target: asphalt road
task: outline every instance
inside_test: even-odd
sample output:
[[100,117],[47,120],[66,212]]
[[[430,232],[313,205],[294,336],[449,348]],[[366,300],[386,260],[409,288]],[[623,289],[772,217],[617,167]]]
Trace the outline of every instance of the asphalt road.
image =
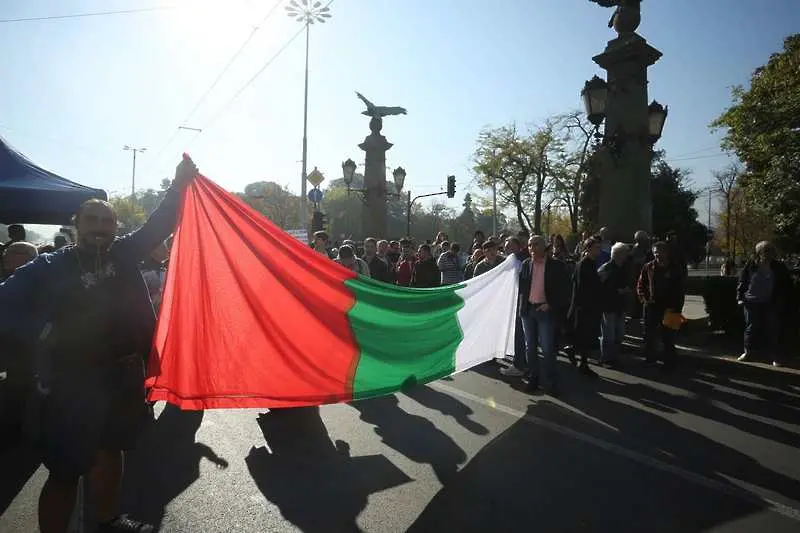
[[[625,373],[601,369],[601,379],[588,381],[561,362],[562,399],[523,394],[515,381],[502,379],[494,362],[406,394],[344,405],[263,413],[254,410],[191,412],[164,409],[129,463],[125,500],[129,511],[159,524],[161,532],[300,532],[311,533],[366,532],[636,532],[800,532],[800,383],[795,374],[711,360],[696,360],[669,377],[631,361]],[[45,472],[20,450],[6,450],[0,457],[0,532],[35,532],[35,502]]]

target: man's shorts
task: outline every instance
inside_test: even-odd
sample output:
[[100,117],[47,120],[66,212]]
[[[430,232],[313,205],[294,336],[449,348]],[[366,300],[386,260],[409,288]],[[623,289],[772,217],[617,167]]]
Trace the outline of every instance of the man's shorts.
[[126,451],[133,448],[146,424],[149,411],[144,394],[144,375],[141,357],[101,367],[85,367],[57,373],[47,395],[36,394],[32,403],[28,422],[31,436],[44,464],[52,474],[64,478],[76,478],[89,472],[96,462],[98,451]]

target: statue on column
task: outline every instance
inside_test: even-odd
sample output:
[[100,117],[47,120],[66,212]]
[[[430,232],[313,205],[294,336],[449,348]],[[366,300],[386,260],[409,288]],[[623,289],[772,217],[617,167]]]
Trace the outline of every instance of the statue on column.
[[356,92],[357,97],[363,101],[367,108],[362,114],[373,118],[380,119],[385,116],[400,115],[406,115],[407,111],[405,108],[397,106],[377,106],[364,97],[361,93]]
[[614,28],[617,32],[620,35],[633,33],[639,26],[641,19],[641,0],[589,0],[603,7],[617,7],[608,23],[609,28]]

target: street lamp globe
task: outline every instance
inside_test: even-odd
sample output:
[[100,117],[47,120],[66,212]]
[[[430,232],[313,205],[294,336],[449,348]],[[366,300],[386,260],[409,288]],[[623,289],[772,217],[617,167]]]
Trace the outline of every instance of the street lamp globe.
[[396,189],[398,194],[402,191],[404,183],[406,176],[406,171],[401,167],[396,167],[393,172],[393,177]]
[[666,119],[668,115],[668,108],[654,100],[648,107],[648,124],[650,141],[653,145],[661,138]]
[[342,163],[343,178],[346,185],[352,184],[353,179],[357,165],[352,159],[348,158],[347,160]]
[[588,119],[596,128],[604,121],[608,94],[608,86],[606,81],[595,75],[592,79],[587,81],[581,93],[586,113]]

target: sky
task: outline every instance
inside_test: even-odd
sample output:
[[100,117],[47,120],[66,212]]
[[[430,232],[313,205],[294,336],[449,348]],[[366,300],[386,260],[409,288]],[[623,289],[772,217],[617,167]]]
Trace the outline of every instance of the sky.
[[[136,188],[157,188],[164,177],[171,177],[183,151],[190,153],[204,174],[230,190],[242,191],[247,183],[268,179],[300,191],[305,40],[301,25],[286,16],[286,1],[256,0],[3,0],[0,4],[0,103],[0,135],[39,165],[72,180],[119,195],[131,191],[132,154],[124,145],[148,149],[137,158]],[[447,174],[457,176],[457,197],[447,205],[460,210],[464,192],[474,188],[471,160],[480,129],[508,124],[540,124],[550,116],[581,108],[580,91],[586,79],[604,73],[592,60],[616,34],[605,26],[612,12],[586,0],[333,0],[329,23],[311,26],[308,119],[308,162],[330,179],[341,178],[341,162],[349,157],[363,165],[363,153],[357,146],[370,131],[355,90],[379,105],[404,106],[409,114],[385,119],[383,133],[394,146],[387,154],[387,166],[407,169],[406,187],[415,195],[443,190]],[[665,54],[649,71],[649,97],[669,106],[669,117],[658,147],[665,150],[671,164],[691,170],[693,183],[698,189],[710,184],[712,170],[724,167],[731,159],[719,149],[720,134],[709,132],[708,124],[730,104],[730,87],[747,83],[753,70],[782,48],[783,39],[800,27],[800,1],[770,0],[769,8],[748,0],[645,0],[638,33]],[[14,19],[157,7],[137,13],[36,21],[8,21]],[[221,78],[222,70],[249,37],[249,42]],[[705,201],[697,204],[705,223]],[[182,125],[203,130],[199,133],[177,128]]]

